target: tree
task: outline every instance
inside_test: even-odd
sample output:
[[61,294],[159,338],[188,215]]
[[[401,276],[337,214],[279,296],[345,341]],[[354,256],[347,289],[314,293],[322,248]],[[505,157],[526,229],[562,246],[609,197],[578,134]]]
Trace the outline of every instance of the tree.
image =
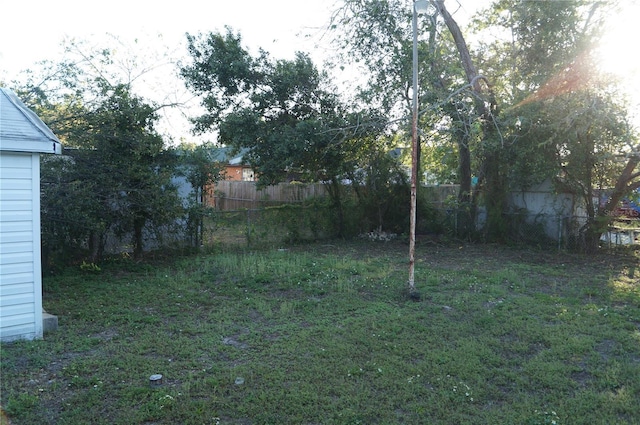
[[[460,30],[441,2],[433,2],[433,13],[418,21],[418,31],[426,35],[427,41],[419,43],[420,117],[419,126],[423,129],[419,152],[421,159],[422,141],[430,151],[440,151],[444,138],[439,135],[446,127],[449,135],[445,143],[454,145],[443,150],[455,152],[458,159],[453,172],[444,172],[453,176],[460,185],[459,201],[460,211],[466,212],[460,221],[464,234],[470,233],[475,210],[471,207],[472,150],[477,138],[477,117],[485,112],[484,100],[480,98],[480,77],[469,60],[458,61],[456,46],[460,49],[465,46]],[[412,99],[411,88],[411,8],[403,1],[361,0],[347,0],[342,8],[334,15],[332,28],[336,31],[336,39],[346,58],[353,58],[364,66],[370,78],[367,85],[361,89],[360,98],[366,101],[377,98],[389,115],[407,123]],[[438,14],[448,17],[445,21],[452,31],[447,34],[437,18]],[[463,49],[463,53],[469,58],[468,49]],[[438,132],[424,130],[438,128]],[[425,158],[433,157],[429,152]],[[441,168],[442,163],[438,163],[436,167]],[[426,164],[426,170],[433,164]]]
[[[575,113],[586,108],[579,94],[586,90],[596,96],[602,89],[593,87],[594,81],[584,70],[583,63],[589,59],[587,52],[600,35],[601,24],[609,10],[609,4],[584,1],[550,2],[497,0],[476,21],[480,39],[477,50],[471,51],[460,28],[441,0],[430,1],[446,26],[450,39],[440,29],[434,16],[423,22],[429,48],[422,52],[420,69],[431,70],[431,79],[424,79],[421,84],[425,89],[420,97],[430,103],[420,107],[433,113],[438,130],[422,132],[427,135],[448,133],[456,145],[458,160],[457,182],[461,185],[459,205],[467,207],[467,220],[459,221],[472,224],[480,192],[488,213],[485,235],[494,240],[505,238],[506,193],[518,184],[523,187],[536,180],[566,172],[566,152],[557,146],[578,143],[557,117],[555,125],[541,125],[559,103]],[[370,83],[364,91],[395,100],[396,95],[386,92],[381,77],[388,74],[408,79],[409,56],[407,52],[409,11],[401,2],[347,0],[333,19],[341,46],[357,60],[369,65]],[[583,152],[583,159],[574,163],[609,170],[609,184],[627,189],[635,187],[634,148],[620,151],[621,147],[636,144],[632,136],[623,142],[624,120],[616,120],[614,110],[624,114],[610,97],[600,97],[591,120],[582,122],[600,130],[590,136],[599,138],[593,150],[572,149],[572,153]],[[603,148],[611,158],[626,155],[627,163],[603,165]],[[441,60],[445,57],[451,62],[451,51],[456,52],[458,67],[442,65]],[[510,34],[505,38],[484,35],[502,26],[500,33]],[[480,184],[473,191],[470,182],[475,173]],[[563,143],[544,142],[558,137],[566,137]],[[388,89],[399,91],[400,84],[387,84]],[[574,135],[580,132],[575,121],[570,128]],[[426,142],[430,145],[437,139],[433,137]],[[424,113],[420,125],[425,127]],[[618,148],[612,146],[614,136]]]
[[92,206],[91,225],[93,232],[90,243],[93,247],[94,257],[99,257],[106,233],[113,232],[120,236],[131,235],[134,256],[139,257],[144,249],[144,232],[150,226],[160,234],[162,226],[172,223],[179,214],[177,195],[171,181],[173,170],[173,158],[165,152],[163,139],[152,129],[156,118],[154,108],[130,93],[127,86],[104,87],[104,96],[96,109],[86,112],[81,119],[75,118],[73,125],[68,125],[66,132],[58,131],[65,138],[65,152],[71,159],[67,159],[66,185],[80,184],[89,189],[81,199],[74,199],[72,205],[88,201]]
[[[590,251],[596,248],[602,232],[611,221],[612,206],[637,186],[637,140],[626,118],[628,114],[620,97],[613,96],[612,76],[599,75],[593,58],[590,53],[601,34],[602,22],[611,10],[612,4],[579,1],[563,2],[521,2],[502,0],[497,2],[478,20],[480,29],[501,26],[512,35],[506,40],[482,44],[479,50],[483,65],[491,74],[504,76],[496,81],[496,95],[504,106],[500,115],[501,145],[486,144],[484,154],[502,159],[486,170],[498,170],[504,188],[525,188],[546,178],[551,178],[565,189],[573,191],[584,202],[587,219],[581,230],[583,247]],[[594,201],[605,188],[614,188],[605,206]],[[487,186],[498,186],[487,179]]]
[[263,50],[254,58],[242,45],[240,35],[227,28],[226,34],[214,33],[197,36],[188,35],[188,48],[193,63],[182,67],[181,73],[187,84],[196,93],[202,96],[202,105],[207,112],[194,120],[196,132],[218,131],[218,142],[239,149],[247,149],[245,157],[256,172],[259,185],[268,185],[291,179],[305,182],[320,181],[326,184],[342,223],[342,193],[341,176],[345,176],[357,169],[357,154],[365,137],[380,132],[386,121],[374,112],[365,111],[358,113],[349,112],[329,85],[327,75],[319,71],[306,54],[297,53],[293,60],[271,60]]
[[322,181],[330,179],[337,164],[336,156],[340,151],[340,136],[333,132],[333,128],[344,128],[346,123],[337,98],[326,86],[326,76],[317,70],[307,55],[298,52],[294,60],[271,61],[265,51],[255,58],[241,46],[241,37],[228,29],[226,34],[212,34],[198,37],[188,36],[189,50],[193,63],[182,68],[182,74],[188,86],[201,96],[206,113],[194,120],[196,131],[201,132],[217,130],[219,143],[228,145],[237,149],[248,148],[246,157],[257,173],[258,181],[262,186],[285,180],[290,174],[303,181]]
[[57,236],[71,243],[77,248],[88,245],[94,260],[101,256],[106,234],[110,233],[130,237],[134,255],[138,256],[143,252],[145,236],[162,236],[182,213],[175,189],[171,183],[175,163],[174,157],[165,151],[163,138],[155,130],[158,107],[133,94],[130,83],[117,83],[118,75],[108,73],[111,51],[103,50],[89,54],[82,54],[80,60],[47,65],[42,75],[34,74],[19,91],[23,98],[43,119],[64,142],[66,156],[58,160],[50,160],[43,169],[44,194],[43,201],[43,223],[57,223],[50,233],[52,246]]
[[360,157],[360,167],[349,176],[363,211],[363,219],[370,223],[368,227],[379,233],[386,231],[396,233],[405,233],[409,225],[410,192],[407,173],[396,157],[402,154],[398,148],[392,149],[391,140],[375,140],[367,144]]
[[558,187],[575,194],[584,206],[585,221],[578,230],[578,248],[591,252],[597,249],[600,238],[615,217],[613,213],[620,200],[640,186],[640,171],[637,152],[629,143],[635,143],[637,148],[637,137],[626,118],[626,111],[606,85],[600,86],[594,84],[589,87],[547,99],[537,112],[528,117],[535,122],[525,121],[521,131],[523,144],[537,142],[537,151],[550,153],[554,163],[547,163],[547,177],[551,177]]
[[96,190],[95,181],[88,181],[78,173],[74,161],[65,155],[61,156],[41,156],[41,237],[43,264],[46,270],[52,270],[84,255],[85,248],[89,249],[90,261],[96,262],[102,254],[98,236],[104,234],[106,227],[106,222],[100,219],[103,210],[100,201],[96,197]]
[[[154,131],[154,124],[157,119],[154,108],[146,103],[140,98],[131,94],[127,86],[120,85],[106,90],[103,102],[97,109],[86,116],[86,127],[75,128],[81,130],[83,135],[76,135],[78,140],[86,139],[81,143],[92,146],[92,150],[82,152],[84,166],[88,165],[94,173],[99,170],[99,175],[103,205],[117,234],[124,235],[131,233],[134,256],[139,257],[144,249],[144,231],[149,225],[158,232],[159,237],[163,226],[171,224],[180,213],[180,206],[176,191],[171,182],[171,177],[174,173],[174,157],[165,153],[163,139]],[[85,169],[87,176],[91,170]]]
[[187,218],[187,231],[191,239],[191,246],[198,247],[204,242],[204,220],[211,212],[212,206],[206,204],[206,192],[209,187],[224,177],[224,171],[218,157],[218,151],[212,143],[205,143],[197,145],[183,143],[174,151],[179,160],[178,175],[184,177],[191,187],[191,196],[186,200]]

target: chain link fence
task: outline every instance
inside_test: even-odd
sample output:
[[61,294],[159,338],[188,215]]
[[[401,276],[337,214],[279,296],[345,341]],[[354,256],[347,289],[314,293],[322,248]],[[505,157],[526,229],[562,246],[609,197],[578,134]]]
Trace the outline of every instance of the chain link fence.
[[[226,211],[216,211],[205,226],[204,244],[219,244],[242,246],[269,245],[276,246],[299,242],[328,239],[338,236],[339,232],[337,213],[334,209],[326,205],[283,205],[275,207]],[[587,217],[546,214],[530,214],[525,212],[503,214],[499,226],[501,230],[498,242],[557,250],[583,250],[585,242],[583,235]],[[435,208],[419,217],[421,224],[417,231],[421,235],[426,235],[431,237],[457,239],[463,232],[459,211],[451,208]],[[640,220],[620,218],[614,221],[602,235],[600,239],[600,245],[603,249],[640,244]],[[495,241],[495,235],[489,235],[486,224],[487,219],[482,212],[476,215],[473,234],[464,237],[471,241],[482,242]],[[357,223],[358,217],[343,217],[350,229],[353,236],[365,235],[372,231],[362,223]],[[400,234],[395,236],[400,238],[408,236]]]
[[270,245],[274,246],[307,241],[327,239],[334,237],[337,233],[335,211],[326,205],[314,205],[286,204],[273,207],[254,209],[215,211],[205,224],[204,239],[204,244],[218,244],[242,246]]
[[[497,227],[499,235],[497,239],[501,242],[520,245],[550,248],[561,250],[569,250],[584,251],[587,245],[586,236],[586,230],[589,219],[585,216],[572,216],[557,214],[531,213],[526,211],[501,214],[499,223],[494,223],[494,228]],[[606,228],[600,237],[599,244],[601,248],[613,248],[640,244],[640,219],[636,218],[616,217]],[[459,217],[459,211],[452,209],[439,209],[439,216],[443,218],[442,228],[444,232],[453,235],[460,235],[464,233]],[[476,216],[473,225],[474,231],[471,238],[483,242],[493,241],[497,238],[495,234],[490,234],[486,214],[481,210]]]

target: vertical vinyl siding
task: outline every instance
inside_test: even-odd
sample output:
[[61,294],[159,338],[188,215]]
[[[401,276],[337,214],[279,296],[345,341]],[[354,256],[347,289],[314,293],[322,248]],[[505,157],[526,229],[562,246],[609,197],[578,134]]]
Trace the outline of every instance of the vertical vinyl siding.
[[40,221],[39,154],[0,152],[0,339],[7,340],[18,338],[38,338],[42,336],[42,304],[40,250]]

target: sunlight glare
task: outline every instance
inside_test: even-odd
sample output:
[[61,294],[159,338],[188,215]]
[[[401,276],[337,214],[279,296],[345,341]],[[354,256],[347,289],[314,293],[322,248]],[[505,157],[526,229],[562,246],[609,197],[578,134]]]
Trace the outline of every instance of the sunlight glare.
[[619,79],[630,99],[632,107],[640,105],[640,55],[637,50],[636,45],[640,39],[640,26],[638,21],[640,17],[640,3],[628,1],[623,1],[619,12],[612,16],[608,23],[598,54],[600,70],[613,75]]

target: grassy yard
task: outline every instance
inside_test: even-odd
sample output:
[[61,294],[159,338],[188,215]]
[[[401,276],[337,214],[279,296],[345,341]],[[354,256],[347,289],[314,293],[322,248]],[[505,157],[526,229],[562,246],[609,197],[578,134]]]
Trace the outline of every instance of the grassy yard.
[[[406,291],[408,246],[401,243],[336,242],[277,250],[217,252],[167,261],[136,264],[125,259],[101,266],[101,270],[77,270],[45,279],[45,309],[59,317],[60,328],[42,341],[2,344],[1,404],[13,424],[601,424],[640,424],[640,265],[638,252],[594,257],[509,249],[493,246],[418,246],[416,280],[422,301],[410,301]],[[150,387],[149,376],[162,373],[163,385]]]

